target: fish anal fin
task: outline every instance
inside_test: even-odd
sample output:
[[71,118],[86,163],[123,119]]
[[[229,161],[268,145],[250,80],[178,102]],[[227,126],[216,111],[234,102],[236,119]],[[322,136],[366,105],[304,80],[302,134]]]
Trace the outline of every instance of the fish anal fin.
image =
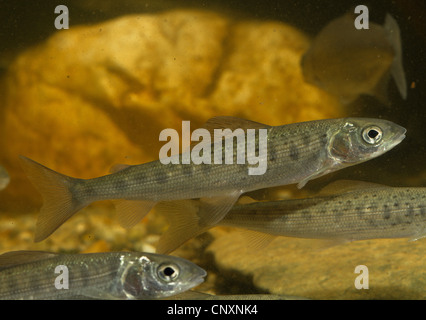
[[155,201],[141,200],[113,200],[118,214],[118,219],[121,226],[125,228],[130,228],[134,226],[143,219],[148,212],[154,207],[156,203]]
[[46,259],[54,257],[59,255],[51,252],[22,250],[23,251],[13,251],[4,253],[0,255],[0,269],[1,269],[13,266],[27,263]]

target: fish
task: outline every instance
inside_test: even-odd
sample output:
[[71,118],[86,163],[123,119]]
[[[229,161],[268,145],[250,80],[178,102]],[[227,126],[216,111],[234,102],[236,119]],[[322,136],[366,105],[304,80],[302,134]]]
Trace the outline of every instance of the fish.
[[12,251],[0,255],[0,299],[4,300],[19,299],[25,300],[36,299],[48,300],[53,299],[109,299],[114,300],[157,299],[167,297],[184,292],[202,283],[206,275],[206,271],[189,261],[178,257],[161,255],[152,253],[130,252],[110,252],[79,254],[60,254],[42,251]]
[[247,300],[310,300],[309,298],[294,296],[287,295],[269,294],[264,293],[262,294],[241,294],[219,295],[210,294],[191,290],[165,299],[167,300],[240,300],[238,301]]
[[[35,239],[36,243],[46,238],[75,213],[93,202],[100,200],[115,200],[119,222],[123,227],[130,228],[140,221],[158,202],[188,199],[197,199],[203,208],[202,225],[213,225],[222,219],[243,193],[263,188],[297,183],[299,188],[303,187],[308,181],[337,170],[375,158],[390,150],[401,142],[405,137],[406,129],[392,122],[380,119],[360,118],[347,118],[320,120],[289,124],[280,126],[270,126],[248,120],[231,117],[216,117],[207,122],[204,127],[246,128],[261,128],[267,130],[267,144],[258,148],[267,149],[267,171],[262,175],[248,175],[247,164],[239,164],[235,161],[231,164],[172,164],[164,164],[158,160],[139,165],[120,166],[120,170],[114,173],[91,179],[72,178],[54,171],[24,156],[20,156],[22,166],[28,177],[43,197],[43,203],[36,224]],[[238,138],[229,137],[224,140],[233,138],[233,156],[235,160],[241,143]],[[224,146],[222,150],[224,156],[226,151]]]
[[6,188],[10,181],[10,177],[7,171],[4,167],[0,165],[0,191]]
[[386,14],[384,26],[369,22],[369,29],[356,29],[354,22],[356,17],[352,14],[347,14],[332,21],[322,29],[313,41],[310,47],[302,57],[301,64],[303,74],[305,81],[318,87],[338,97],[343,104],[350,104],[363,94],[376,97],[379,101],[388,104],[387,90],[391,75],[394,80],[401,96],[406,100],[407,92],[407,85],[402,60],[402,49],[400,31],[397,23],[391,15]]
[[[330,184],[316,196],[310,198],[257,202],[246,204],[235,205],[224,218],[217,225],[244,229],[253,231],[248,238],[255,248],[262,248],[278,236],[330,240],[337,244],[359,240],[393,238],[409,238],[414,241],[426,236],[426,187],[394,187],[368,182],[360,181],[340,180]],[[161,206],[162,213],[170,218],[171,227],[162,235],[159,241],[156,252],[171,252],[182,244],[182,239],[186,239],[186,235],[181,235],[182,228],[179,224],[179,213],[175,214],[166,207]],[[199,208],[194,200],[184,200],[180,202],[182,210],[193,224],[197,224],[199,220]],[[208,227],[202,230],[207,231]]]

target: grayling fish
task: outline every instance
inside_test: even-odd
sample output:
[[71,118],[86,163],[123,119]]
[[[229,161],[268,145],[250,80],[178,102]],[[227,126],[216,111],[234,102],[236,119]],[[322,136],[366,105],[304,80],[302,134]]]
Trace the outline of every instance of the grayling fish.
[[0,255],[0,299],[82,299],[86,298],[95,299],[153,299],[166,297],[180,293],[190,289],[203,282],[206,273],[203,269],[184,259],[176,257],[148,253],[116,252],[81,254],[56,254],[48,252],[34,251],[15,251]]
[[[259,232],[264,234],[257,234],[259,243],[266,243],[272,240],[276,236],[334,240],[341,242],[369,239],[390,238],[409,238],[416,240],[426,236],[426,188],[400,187],[391,187],[372,183],[352,181],[338,181],[329,185],[316,197],[311,198],[252,203],[234,206],[218,225],[243,228]],[[164,212],[171,220],[171,226],[162,237],[157,248],[157,252],[168,252],[174,250],[188,238],[185,229],[185,225],[180,224],[179,214],[184,212],[191,229],[197,228],[200,209],[195,201],[191,200],[180,201],[181,210],[176,214],[163,206]]]
[[388,13],[383,27],[374,23],[369,23],[369,29],[356,29],[354,24],[355,15],[347,14],[332,21],[321,30],[304,56],[301,63],[305,80],[332,94],[338,96],[343,103],[349,103],[355,100],[361,94],[373,95],[383,102],[387,102],[387,87],[391,75],[395,81],[401,95],[405,100],[407,93],[407,88],[404,71],[402,64],[402,55],[400,33],[397,22]]
[[[203,225],[214,225],[222,219],[234,204],[242,193],[268,187],[298,183],[300,188],[310,180],[334,171],[372,159],[390,150],[404,139],[406,130],[391,122],[379,119],[353,118],[320,120],[279,126],[270,126],[246,120],[230,117],[218,117],[210,120],[207,124],[217,128],[223,125],[232,130],[236,128],[259,128],[267,130],[267,140],[256,151],[267,151],[264,160],[268,166],[264,175],[248,175],[248,164],[205,164],[162,164],[159,160],[139,165],[129,166],[117,172],[97,178],[84,180],[65,176],[43,166],[25,157],[21,157],[23,166],[29,178],[42,194],[44,201],[37,223],[35,241],[41,241],[47,237],[76,212],[95,201],[110,199],[124,199],[116,203],[121,226],[131,227],[141,220],[157,202],[199,198],[200,205],[204,207]],[[235,160],[242,143],[238,137],[234,141],[233,155]]]
[[10,178],[8,173],[5,168],[0,165],[0,191],[6,188],[10,181]]

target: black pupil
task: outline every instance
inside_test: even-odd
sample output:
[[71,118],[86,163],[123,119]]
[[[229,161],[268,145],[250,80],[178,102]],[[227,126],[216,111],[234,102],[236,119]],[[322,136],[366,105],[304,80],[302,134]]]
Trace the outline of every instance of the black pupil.
[[379,132],[375,130],[371,130],[368,132],[368,136],[373,139],[374,139],[378,136]]
[[169,276],[168,277],[172,276],[175,272],[175,270],[174,269],[170,267],[166,267],[163,271],[165,276]]

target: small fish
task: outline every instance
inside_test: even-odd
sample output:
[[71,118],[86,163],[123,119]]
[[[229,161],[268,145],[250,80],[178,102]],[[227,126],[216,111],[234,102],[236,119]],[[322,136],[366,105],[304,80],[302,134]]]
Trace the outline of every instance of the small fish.
[[362,118],[351,118],[320,120],[279,126],[271,126],[233,117],[218,117],[210,120],[206,125],[211,125],[217,128],[223,125],[232,130],[236,128],[263,128],[267,130],[267,144],[261,147],[267,149],[267,171],[262,175],[248,175],[248,164],[236,164],[237,152],[241,147],[239,139],[233,139],[234,145],[233,152],[234,164],[171,164],[162,164],[159,160],[139,165],[121,167],[120,171],[101,177],[87,180],[67,177],[21,155],[22,165],[29,178],[42,195],[44,202],[36,226],[35,242],[46,238],[71,216],[94,201],[116,199],[116,206],[120,223],[123,227],[132,227],[142,219],[157,202],[201,198],[199,202],[204,208],[202,221],[203,225],[214,225],[222,219],[243,193],[263,188],[297,183],[302,188],[308,181],[337,170],[369,160],[379,156],[396,146],[404,139],[406,130],[402,127],[386,120]]
[[0,255],[0,299],[86,299],[154,299],[166,297],[180,293],[190,289],[203,282],[206,273],[203,269],[188,261],[181,258],[150,253],[122,252],[116,252],[81,254],[60,254],[38,251],[14,251]]
[[340,98],[342,103],[348,104],[354,101],[359,95],[364,94],[375,96],[383,102],[387,104],[387,88],[391,75],[395,81],[402,98],[406,100],[407,86],[402,61],[402,53],[399,27],[393,17],[387,13],[383,27],[374,23],[369,23],[369,29],[356,29],[354,22],[356,17],[350,13],[332,21],[320,31],[310,47],[303,57],[301,63],[303,74],[306,81]]
[[[333,240],[337,242],[345,242],[358,240],[388,238],[409,238],[416,240],[426,236],[426,188],[400,187],[392,187],[371,183],[345,180],[332,183],[317,196],[312,198],[252,203],[234,206],[218,225],[248,229],[257,232],[252,236],[259,237],[251,239],[260,244],[267,244],[277,236]],[[170,217],[171,223],[170,227],[159,241],[157,252],[165,252],[172,251],[181,244],[181,239],[187,239],[186,235],[182,235],[179,216],[163,207],[165,214]],[[199,208],[194,200],[185,200],[180,202],[181,208],[180,212],[186,212],[186,219],[197,225],[199,220]]]
[[0,191],[6,188],[10,181],[10,178],[8,173],[5,168],[0,165]]

